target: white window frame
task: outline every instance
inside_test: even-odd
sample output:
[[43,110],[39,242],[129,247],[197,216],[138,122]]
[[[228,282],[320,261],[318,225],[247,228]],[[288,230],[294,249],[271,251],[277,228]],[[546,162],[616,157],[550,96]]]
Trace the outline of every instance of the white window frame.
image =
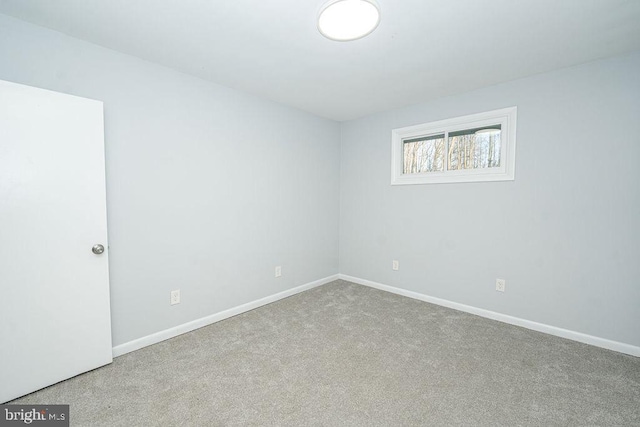
[[[517,106],[453,118],[392,130],[392,146],[391,185],[400,185],[467,182],[500,181],[515,180],[515,158]],[[459,170],[448,170],[448,133],[457,131],[495,125],[501,125],[501,140],[500,167]],[[404,174],[403,140],[428,136],[445,134],[445,170],[441,172],[431,172]]]

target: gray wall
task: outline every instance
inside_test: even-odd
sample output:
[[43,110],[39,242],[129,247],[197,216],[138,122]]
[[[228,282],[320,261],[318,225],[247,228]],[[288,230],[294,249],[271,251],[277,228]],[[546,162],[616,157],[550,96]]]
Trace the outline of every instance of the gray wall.
[[[104,101],[113,339],[116,345],[337,273],[338,272],[339,168],[339,124],[217,85],[0,15],[0,79]],[[177,306],[169,306],[169,290],[181,288],[182,302]],[[274,266],[283,266],[283,277],[274,279]]]
[[[423,104],[338,124],[0,15],[0,79],[36,86],[104,101],[105,113],[113,336],[116,345],[339,272],[445,299],[640,346],[640,252],[640,171],[640,53],[537,76]],[[515,182],[390,186],[390,131],[394,128],[510,106],[519,108]],[[168,305],[170,289],[182,289],[182,304],[172,307]],[[507,292],[501,295],[494,290],[496,277],[507,279]],[[283,278],[273,279],[273,266],[283,265]],[[400,272],[391,271],[391,259],[400,259]]]
[[[436,297],[629,344],[640,346],[640,53],[519,80],[342,124],[340,247],[340,272]],[[516,169],[516,180],[509,182],[390,186],[391,129],[505,107],[518,106]],[[506,293],[495,291],[495,278],[506,278]],[[392,258],[400,261],[400,271],[394,272],[391,268]]]

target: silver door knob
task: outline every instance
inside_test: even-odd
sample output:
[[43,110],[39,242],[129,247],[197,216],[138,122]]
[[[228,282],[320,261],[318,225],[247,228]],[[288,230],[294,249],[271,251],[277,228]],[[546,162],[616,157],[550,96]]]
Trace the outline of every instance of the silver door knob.
[[92,251],[94,254],[99,255],[103,253],[104,251],[104,246],[100,244],[97,244],[93,246]]

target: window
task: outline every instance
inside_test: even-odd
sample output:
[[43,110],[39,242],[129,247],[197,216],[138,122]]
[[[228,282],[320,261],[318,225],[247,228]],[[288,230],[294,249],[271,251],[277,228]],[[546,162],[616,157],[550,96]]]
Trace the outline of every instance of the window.
[[392,185],[514,180],[515,154],[516,107],[503,109],[392,130]]

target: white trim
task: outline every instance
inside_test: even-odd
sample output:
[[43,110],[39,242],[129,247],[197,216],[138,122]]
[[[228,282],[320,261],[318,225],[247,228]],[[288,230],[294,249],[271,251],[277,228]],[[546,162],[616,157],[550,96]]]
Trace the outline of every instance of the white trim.
[[[396,129],[392,129],[391,178],[391,185],[427,184],[440,183],[469,182],[500,181],[515,180],[515,158],[516,136],[517,106],[507,108],[458,117]],[[494,125],[501,125],[502,132],[501,155],[501,166],[487,169],[459,170],[447,170],[440,172],[433,172],[414,174],[403,174],[403,141],[412,138],[431,135],[444,134],[446,143],[448,132]],[[449,163],[445,152],[445,164]]]
[[275,294],[211,315],[151,334],[117,346],[113,347],[113,358],[160,342],[194,330],[243,313],[265,305],[288,297],[307,290],[320,286],[338,279],[338,275],[336,274]]
[[339,273],[338,277],[343,280],[389,292],[411,298],[446,307],[521,327],[591,345],[638,357],[640,357],[640,347],[565,329],[528,320],[499,313],[463,304],[454,302],[391,286]]

